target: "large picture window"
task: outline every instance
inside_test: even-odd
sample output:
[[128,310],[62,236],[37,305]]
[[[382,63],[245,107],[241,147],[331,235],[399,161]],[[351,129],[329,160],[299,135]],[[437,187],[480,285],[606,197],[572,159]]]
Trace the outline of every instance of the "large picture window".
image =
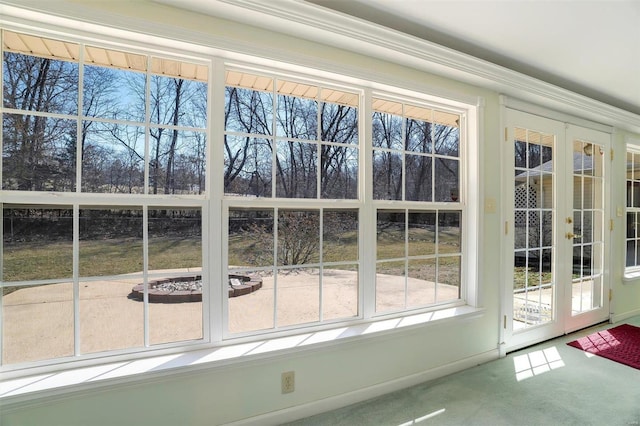
[[5,30],[2,34],[3,43],[2,162],[2,261],[1,282],[2,366],[9,366],[106,353],[118,353],[205,339],[203,321],[207,311],[201,300],[193,303],[154,303],[155,293],[203,292],[203,213],[207,200],[206,176],[208,72],[206,62],[199,63],[35,36]]
[[[229,275],[257,276],[263,287],[248,298],[227,297],[227,336],[394,313],[460,302],[462,297],[463,254],[462,241],[463,210],[461,167],[460,113],[442,110],[417,102],[404,102],[373,96],[371,117],[360,118],[362,97],[357,92],[326,85],[229,68],[226,72],[225,125],[225,201]],[[371,146],[362,139],[361,125],[372,127]],[[368,252],[362,244],[372,234],[377,252]],[[372,306],[365,306],[365,300],[376,300]],[[363,281],[363,276],[374,277],[374,281]],[[364,220],[374,214],[375,222]]]
[[3,371],[65,365],[140,352],[214,346],[233,341],[341,326],[464,305],[474,270],[466,246],[472,230],[467,186],[476,169],[468,167],[467,104],[434,100],[402,89],[401,95],[380,84],[364,85],[307,74],[229,64],[212,57],[193,57],[93,41],[63,40],[2,30],[2,122],[0,287],[1,363]]
[[408,103],[375,97],[373,101],[372,133],[373,137],[373,196],[376,209],[376,264],[375,309],[377,313],[393,312],[457,301],[461,296],[462,250],[462,232],[461,167],[460,114]]
[[[360,206],[358,196],[360,142],[358,112],[360,96],[355,91],[264,74],[258,75],[238,70],[227,70],[226,77],[224,156],[225,160],[224,185],[228,208],[228,268],[231,275],[257,276],[263,287],[249,297],[228,297],[228,332],[232,334],[294,326],[356,317],[358,313],[358,273],[359,267],[358,236]],[[343,207],[336,206],[335,200],[343,200]],[[299,199],[308,200],[303,207]]]

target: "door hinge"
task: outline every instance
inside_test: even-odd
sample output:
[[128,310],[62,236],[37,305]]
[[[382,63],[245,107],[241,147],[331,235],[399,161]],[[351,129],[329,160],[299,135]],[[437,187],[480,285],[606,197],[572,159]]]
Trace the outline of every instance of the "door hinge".
[[609,302],[611,302],[613,295],[613,291],[611,288],[609,291]]
[[509,229],[508,221],[505,221],[504,226],[504,231],[505,235],[508,235]]
[[614,159],[614,150],[612,147],[610,150],[610,160],[613,161]]
[[508,129],[506,126],[504,129],[504,141],[507,142],[508,140]]
[[614,220],[612,219],[610,219],[610,224],[609,228],[611,232],[612,231],[614,230]]
[[503,320],[503,328],[506,329],[507,327],[507,317],[508,316],[504,315]]

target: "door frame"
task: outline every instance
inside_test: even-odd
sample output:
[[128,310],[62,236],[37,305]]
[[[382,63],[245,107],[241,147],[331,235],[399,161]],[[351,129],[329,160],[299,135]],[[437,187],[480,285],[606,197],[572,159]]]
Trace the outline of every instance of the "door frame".
[[[577,139],[602,144],[605,149],[603,161],[604,168],[603,173],[603,227],[602,231],[603,243],[603,254],[602,277],[603,295],[602,308],[583,312],[576,315],[568,315],[565,319],[564,332],[569,333],[606,320],[611,316],[610,307],[609,292],[611,288],[610,277],[610,270],[611,258],[610,254],[611,224],[611,208],[612,202],[611,197],[607,198],[607,194],[611,194],[611,187],[612,147],[611,134],[567,123],[565,137],[567,155],[573,155],[573,142]],[[572,286],[567,286],[565,297],[568,305],[567,309],[571,310],[572,296]],[[573,208],[573,200],[566,199],[568,205],[566,209],[570,212]],[[574,179],[570,179],[567,184],[572,185]]]
[[[566,149],[562,157],[566,157],[572,143],[567,140],[569,125],[573,130],[582,128],[588,132],[595,130],[607,135],[608,150],[611,146],[613,128],[576,117],[550,110],[502,95],[500,99],[501,128],[504,132],[504,144],[500,150],[502,207],[501,212],[501,222],[505,227],[500,251],[501,259],[500,279],[501,285],[501,302],[499,332],[499,356],[504,356],[509,352],[606,320],[610,317],[610,304],[607,297],[610,289],[610,229],[608,225],[604,231],[605,246],[604,251],[603,285],[606,302],[605,314],[594,317],[587,314],[583,315],[582,322],[571,321],[571,285],[563,285],[561,290],[555,283],[556,304],[553,314],[553,319],[550,323],[531,327],[525,332],[513,333],[513,282],[506,279],[512,277],[508,270],[512,264],[514,241],[512,220],[513,214],[513,158],[508,156],[513,152],[505,146],[509,141],[508,114],[523,114],[528,123],[539,123],[542,128],[551,128],[557,138],[555,150]],[[609,225],[612,204],[610,187],[611,161],[606,161],[605,176],[604,223]],[[560,214],[553,219],[554,231],[554,245],[557,250],[564,250],[571,245],[563,241],[565,226],[561,226]],[[565,194],[572,178],[568,172],[556,175],[556,184]],[[558,312],[565,312],[562,316]]]

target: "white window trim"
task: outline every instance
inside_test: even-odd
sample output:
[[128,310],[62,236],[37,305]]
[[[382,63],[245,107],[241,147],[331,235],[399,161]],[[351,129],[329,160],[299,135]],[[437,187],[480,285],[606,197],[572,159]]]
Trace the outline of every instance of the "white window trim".
[[[373,82],[348,85],[335,76],[331,79],[311,74],[311,70],[291,72],[286,65],[263,67],[245,62],[241,62],[225,63],[225,68],[277,78],[282,78],[362,93],[359,109],[360,141],[359,148],[359,198],[342,200],[310,199],[288,199],[271,197],[257,200],[238,197],[222,197],[222,240],[223,260],[227,258],[227,240],[228,210],[233,207],[298,208],[302,207],[321,208],[339,203],[340,207],[358,209],[361,213],[359,270],[358,317],[308,324],[299,324],[278,329],[271,328],[239,333],[229,333],[228,328],[228,300],[223,296],[222,320],[224,325],[220,341],[244,341],[266,336],[278,336],[336,325],[353,323],[359,320],[372,321],[396,315],[408,315],[465,305],[479,306],[478,270],[479,212],[480,186],[478,169],[479,137],[479,115],[483,109],[484,101],[476,98],[477,106],[449,100]],[[363,259],[375,259],[375,239],[369,229],[375,229],[375,211],[386,207],[393,209],[438,210],[459,210],[462,214],[461,292],[459,300],[447,303],[380,313],[375,312],[375,273],[363,263]],[[374,96],[410,104],[460,114],[460,185],[461,201],[456,203],[372,200],[372,170],[369,158],[373,149],[371,142],[372,100]],[[219,93],[225,90],[226,85],[222,78],[213,89]],[[227,266],[223,265],[218,279],[224,280],[228,273]],[[222,152],[222,141],[216,149]],[[475,134],[470,133],[470,129],[477,129]]]
[[254,363],[266,359],[272,360],[289,357],[293,354],[320,350],[373,338],[377,338],[391,334],[395,335],[422,332],[423,328],[453,321],[466,321],[484,316],[486,310],[467,306],[460,306],[447,309],[375,321],[364,322],[343,327],[304,332],[288,336],[246,342],[168,354],[157,354],[134,360],[127,358],[55,372],[38,371],[26,377],[18,376],[4,378],[0,383],[0,408],[8,407],[14,409],[28,405],[32,400],[70,395],[83,391],[109,388],[132,382],[151,382],[168,375],[175,376],[194,374],[199,371],[220,368],[239,363]]
[[[223,342],[221,309],[212,309],[203,323],[204,340],[187,346],[184,341],[165,345],[156,349],[133,349],[86,356],[79,360],[68,358],[53,362],[49,360],[1,370],[0,405],[18,400],[40,397],[45,393],[53,394],[72,385],[87,386],[87,382],[109,383],[109,375],[99,373],[88,379],[83,372],[90,374],[102,369],[114,368],[113,376],[136,380],[139,374],[150,373],[148,364],[163,358],[163,375],[189,368],[211,368],[256,357],[285,355],[302,347],[315,349],[356,339],[373,337],[427,325],[484,314],[484,309],[480,308],[477,249],[480,236],[479,217],[480,181],[469,176],[479,177],[479,152],[483,104],[482,98],[457,94],[443,101],[437,95],[441,90],[416,81],[396,81],[390,76],[372,78],[370,70],[359,69],[343,75],[317,70],[317,79],[331,78],[363,89],[371,99],[371,91],[379,91],[423,99],[426,103],[439,104],[448,109],[464,111],[466,117],[467,159],[461,175],[461,188],[466,185],[467,209],[462,242],[468,253],[466,259],[473,271],[464,278],[467,282],[466,305],[444,306],[379,316],[368,315],[363,319],[323,325],[310,329],[297,329],[261,336]],[[180,58],[210,63],[209,106],[211,116],[207,126],[210,147],[207,157],[208,171],[223,163],[214,164],[211,152],[222,145],[223,131],[212,133],[213,128],[222,129],[223,96],[212,97],[216,86],[224,86],[224,66],[225,60],[219,50],[205,49],[185,43],[178,49],[178,43],[152,36],[141,36],[129,32],[91,25],[84,27],[96,30],[93,36],[75,29],[78,22],[57,18],[53,21],[66,24],[62,27],[50,23],[52,17],[29,13],[27,20],[22,9],[8,8],[19,17],[6,20],[2,27],[13,31],[37,33],[45,37],[68,39],[150,54],[173,55]],[[210,235],[209,241],[221,241],[222,189],[210,184],[212,174],[208,173],[208,201],[188,196],[171,196],[166,200],[156,196],[142,204],[165,206],[193,206],[202,203],[203,235]],[[24,193],[10,200],[33,204],[60,204],[59,193]],[[207,259],[209,271],[222,271],[220,249],[206,242],[203,246],[203,258]],[[86,205],[111,205],[113,200],[99,195],[74,193],[70,197],[78,199],[71,204]],[[222,306],[223,296],[212,290],[208,295],[209,306]],[[244,351],[240,357],[233,349],[238,345],[262,347],[261,351]],[[298,65],[282,64],[290,72],[309,71],[294,57]],[[266,61],[228,52],[224,56],[251,60],[257,66]],[[123,199],[118,205],[140,205],[139,201]],[[190,362],[199,354],[211,354],[199,362]],[[360,107],[363,115],[371,111],[366,102]],[[108,37],[111,32],[122,38],[114,40]],[[183,357],[186,362],[167,362]],[[394,85],[385,84],[378,81],[391,81]],[[119,363],[129,366],[125,370]],[[41,21],[32,21],[35,16]]]
[[[626,266],[626,254],[627,250],[626,245],[627,240],[626,231],[623,239],[624,243],[623,250],[625,254],[625,258],[623,278],[624,283],[640,282],[640,263],[632,266]],[[626,175],[627,171],[626,162],[626,154],[629,153],[640,154],[640,140],[634,139],[627,137],[625,142],[625,179],[624,177],[625,187],[627,182]],[[640,207],[633,207],[629,208],[626,204],[626,190],[625,193],[625,217],[625,228],[626,230],[627,212],[640,212]]]

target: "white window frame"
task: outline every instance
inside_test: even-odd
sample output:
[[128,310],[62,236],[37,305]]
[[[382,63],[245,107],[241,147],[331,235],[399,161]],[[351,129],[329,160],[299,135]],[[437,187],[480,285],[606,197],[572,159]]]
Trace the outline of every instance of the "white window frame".
[[[640,262],[636,262],[632,265],[627,266],[627,246],[630,241],[635,241],[638,251],[640,251],[640,230],[636,229],[637,238],[627,238],[626,231],[629,226],[627,222],[628,218],[628,213],[633,213],[640,214],[640,207],[628,206],[628,185],[631,184],[638,183],[639,187],[638,191],[640,192],[640,181],[626,178],[630,165],[627,161],[627,154],[640,155],[640,140],[627,139],[625,154],[625,227],[624,250],[625,256],[624,279],[631,279],[640,277]],[[636,260],[638,257],[638,253],[636,253]]]
[[[224,70],[225,60],[213,53],[192,52],[178,51],[168,39],[163,48],[147,43],[123,42],[111,45],[104,36],[88,37],[78,32],[65,36],[59,36],[75,32],[68,29],[49,31],[43,29],[30,32],[45,37],[92,44],[150,55],[167,56],[205,63],[209,65],[209,95],[207,131],[208,140],[206,193],[204,197],[155,195],[147,198],[133,200],[125,195],[75,194],[62,194],[64,203],[75,205],[131,205],[151,207],[197,207],[202,209],[203,257],[203,278],[206,273],[211,284],[210,291],[203,292],[203,339],[201,343],[185,344],[181,342],[149,348],[115,351],[84,356],[73,360],[46,360],[17,367],[3,366],[0,375],[8,377],[20,377],[30,374],[85,367],[197,350],[211,350],[249,341],[262,343],[260,333],[237,339],[226,340],[222,327],[226,320],[220,307],[224,306],[224,291],[217,291],[215,283],[226,282],[226,268],[223,264],[224,253],[223,232],[228,204],[224,199],[221,186],[214,177],[215,170],[223,170],[221,156],[216,158],[223,146]],[[277,342],[279,338],[304,333],[321,333],[325,330],[346,327],[350,330],[340,338],[369,335],[372,331],[386,332],[465,315],[475,315],[481,307],[477,247],[481,237],[479,200],[481,199],[479,176],[481,127],[483,106],[482,98],[462,97],[458,100],[431,95],[441,90],[413,81],[396,81],[391,85],[379,82],[379,76],[370,75],[366,70],[357,78],[304,68],[310,78],[316,78],[323,82],[330,76],[338,86],[358,87],[362,94],[362,102],[359,108],[360,138],[360,157],[371,154],[371,100],[375,93],[403,98],[435,107],[459,112],[463,118],[459,137],[467,142],[461,143],[460,162],[460,192],[463,202],[462,243],[465,252],[461,266],[462,293],[459,303],[381,315],[375,315],[373,292],[375,277],[363,267],[359,274],[360,287],[368,290],[359,292],[359,317],[353,320],[302,328],[295,328],[267,335],[269,341]],[[384,206],[389,204],[380,200],[373,202],[371,180],[363,178],[372,174],[370,161],[361,161],[359,167],[359,200],[344,200],[345,206],[367,207],[360,214],[360,264],[366,259],[375,259],[375,236],[362,231],[375,226],[375,205]],[[60,194],[27,193],[13,194],[1,190],[4,203],[55,205],[61,204]],[[301,67],[281,63],[283,75],[293,71],[299,76]],[[1,28],[24,33],[23,27],[9,24]],[[410,202],[406,206],[419,208],[423,204]],[[318,343],[326,343],[334,338],[318,339]],[[294,348],[285,343],[275,348]],[[253,58],[257,67],[263,60]],[[296,202],[290,202],[291,207],[301,206]],[[233,359],[241,359],[235,355],[228,355]],[[281,206],[290,206],[286,200]]]
[[[150,194],[148,165],[150,152],[148,131],[145,131],[145,177],[144,194],[82,192],[82,185],[80,144],[77,144],[75,190],[67,192],[55,192],[0,190],[1,205],[10,208],[30,207],[39,209],[64,208],[74,211],[74,222],[83,208],[118,208],[125,207],[140,208],[143,212],[145,226],[143,236],[143,265],[147,264],[148,235],[146,226],[147,210],[156,208],[173,209],[199,209],[201,213],[202,251],[202,274],[205,280],[211,282],[209,267],[205,261],[208,257],[208,248],[205,237],[209,231],[210,172],[206,174],[205,190],[199,195]],[[71,280],[66,279],[7,282],[6,286],[18,286],[25,287],[42,284],[73,282],[74,354],[69,357],[55,358],[1,366],[0,372],[38,369],[42,367],[61,368],[76,359],[89,361],[155,351],[180,349],[190,345],[209,342],[209,291],[203,291],[202,318],[202,338],[194,341],[188,340],[151,345],[149,334],[149,310],[146,292],[143,311],[144,325],[143,347],[138,347],[81,354],[80,348],[79,299],[79,282],[113,279],[117,276],[102,276],[80,277],[76,270]],[[153,56],[208,66],[210,79],[212,64],[209,58],[190,56],[138,45],[125,46],[115,45],[105,40],[84,39],[80,37],[50,35],[43,31],[29,31],[2,26],[4,30],[78,44],[81,58],[71,62],[79,64],[78,94],[83,94],[82,65],[94,65],[84,61],[83,54],[85,45],[119,51],[124,51],[147,56],[149,62]],[[190,131],[200,131],[206,135],[211,135],[211,125],[208,119],[206,129],[167,125],[153,123],[147,113],[143,122],[107,119],[102,117],[84,116],[80,102],[75,115],[12,109],[0,105],[0,112],[5,113],[67,119],[78,122],[78,129],[83,120],[140,126],[146,129],[166,128]],[[149,64],[145,75],[147,90],[145,101],[147,111],[149,107],[149,79],[153,73]],[[141,270],[138,277],[145,284],[156,275]],[[78,253],[79,245],[76,237],[73,244],[73,253]],[[204,160],[208,166],[210,160],[209,147]],[[2,296],[0,292],[0,316],[3,312]],[[0,245],[0,268],[2,268],[2,249]],[[2,352],[3,339],[0,338],[0,360]],[[210,82],[207,97],[211,99]],[[181,274],[161,274],[168,277]],[[0,239],[3,232],[0,226]]]

